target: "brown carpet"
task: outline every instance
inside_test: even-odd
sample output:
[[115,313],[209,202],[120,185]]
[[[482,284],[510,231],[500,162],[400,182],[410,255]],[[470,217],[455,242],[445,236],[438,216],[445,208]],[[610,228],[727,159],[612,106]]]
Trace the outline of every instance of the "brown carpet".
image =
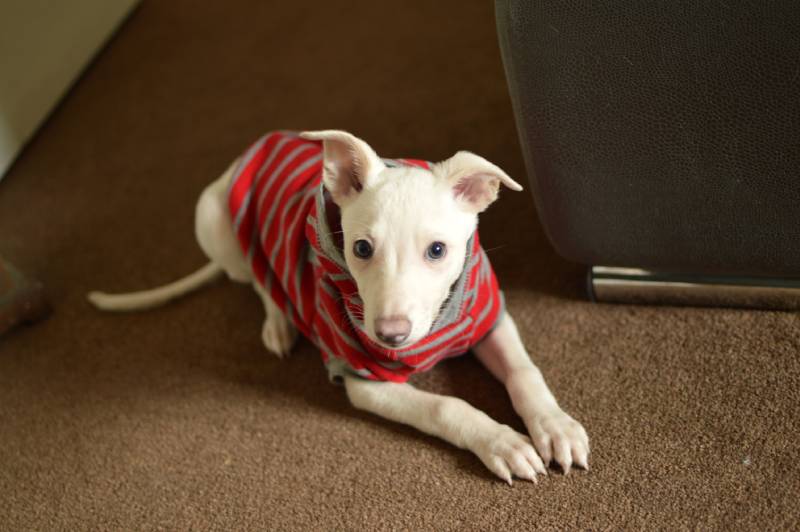
[[[592,471],[508,486],[491,477],[475,457],[431,438],[349,408],[343,390],[328,384],[318,353],[305,341],[286,362],[266,353],[260,343],[261,308],[255,295],[244,286],[221,282],[165,308],[135,315],[101,315],[84,302],[89,289],[129,290],[156,285],[192,271],[205,262],[193,239],[193,209],[198,193],[252,140],[267,129],[344,127],[368,139],[382,155],[442,159],[458,149],[474,149],[524,182],[524,174],[496,40],[491,2],[357,2],[145,2],[90,68],[0,185],[0,251],[46,284],[56,312],[48,321],[0,338],[0,529],[433,529],[787,529],[800,519],[798,450],[800,317],[791,313],[593,305],[581,299],[582,268],[557,259],[540,231],[529,193],[508,193],[482,218],[482,236],[528,347],[564,407],[585,424],[593,440]],[[461,396],[498,419],[522,429],[501,387],[470,357],[463,357],[418,378],[420,387]]]

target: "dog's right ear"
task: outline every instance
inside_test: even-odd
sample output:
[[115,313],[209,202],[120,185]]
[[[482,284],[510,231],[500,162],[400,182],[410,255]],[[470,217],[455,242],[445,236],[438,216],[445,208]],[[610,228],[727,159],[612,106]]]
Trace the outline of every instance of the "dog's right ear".
[[370,146],[362,140],[347,132],[338,130],[324,130],[304,132],[299,135],[303,138],[310,140],[321,140],[323,144],[323,183],[337,205],[341,206],[354,198],[356,194],[369,185],[370,178],[384,166],[381,160]]

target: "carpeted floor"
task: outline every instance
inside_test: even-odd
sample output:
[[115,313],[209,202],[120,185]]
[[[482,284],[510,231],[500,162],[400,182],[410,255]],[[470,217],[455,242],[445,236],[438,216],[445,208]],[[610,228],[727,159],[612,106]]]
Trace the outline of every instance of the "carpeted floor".
[[[530,351],[565,408],[584,423],[593,441],[592,470],[508,486],[490,476],[476,458],[429,437],[350,409],[342,389],[329,385],[317,352],[305,341],[286,362],[264,352],[259,339],[262,309],[251,290],[222,281],[166,308],[136,315],[101,315],[84,302],[89,289],[128,290],[157,285],[194,270],[205,261],[193,240],[193,204],[199,193],[254,138],[268,129],[342,127],[365,137],[384,155],[442,159],[459,149],[476,150],[524,182],[524,172],[497,47],[491,2],[406,2],[165,2],[145,1],[84,76],[0,184],[0,252],[46,284],[56,312],[47,322],[0,338],[0,529],[89,529],[531,529],[789,529],[800,519],[798,449],[800,316],[791,313],[593,305],[581,300],[582,268],[556,258],[540,230],[529,193],[508,193],[482,218],[481,234]],[[462,357],[415,380],[422,388],[460,395],[494,417],[521,429],[500,386],[470,357]]]

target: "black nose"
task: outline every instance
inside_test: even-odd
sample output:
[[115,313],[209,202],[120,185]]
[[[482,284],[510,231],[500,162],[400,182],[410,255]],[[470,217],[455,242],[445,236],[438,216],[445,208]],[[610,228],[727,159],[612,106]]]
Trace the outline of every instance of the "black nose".
[[396,316],[392,317],[375,319],[375,329],[377,337],[386,344],[394,347],[402,344],[408,337],[411,331],[411,323],[405,316]]

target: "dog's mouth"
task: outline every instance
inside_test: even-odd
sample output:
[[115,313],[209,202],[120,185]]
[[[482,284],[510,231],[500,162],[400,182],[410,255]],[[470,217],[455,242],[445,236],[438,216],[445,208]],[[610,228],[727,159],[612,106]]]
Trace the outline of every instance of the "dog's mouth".
[[413,345],[417,340],[413,340],[405,341],[401,343],[397,344],[389,344],[377,339],[370,336],[371,340],[387,351],[400,351]]

